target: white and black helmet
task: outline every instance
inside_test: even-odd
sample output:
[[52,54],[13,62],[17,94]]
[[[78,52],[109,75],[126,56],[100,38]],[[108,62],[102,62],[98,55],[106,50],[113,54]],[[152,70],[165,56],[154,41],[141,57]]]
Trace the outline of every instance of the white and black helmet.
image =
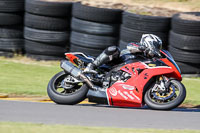
[[143,45],[148,48],[153,49],[158,49],[158,50],[162,49],[162,41],[158,36],[151,34],[143,34],[141,39],[140,44]]

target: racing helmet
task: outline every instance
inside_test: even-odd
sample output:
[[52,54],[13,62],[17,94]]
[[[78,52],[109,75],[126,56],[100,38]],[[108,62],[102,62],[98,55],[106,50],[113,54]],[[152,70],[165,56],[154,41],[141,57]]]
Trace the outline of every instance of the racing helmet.
[[143,34],[141,39],[140,44],[145,46],[146,47],[151,49],[152,50],[158,50],[162,49],[162,41],[158,36],[151,34]]

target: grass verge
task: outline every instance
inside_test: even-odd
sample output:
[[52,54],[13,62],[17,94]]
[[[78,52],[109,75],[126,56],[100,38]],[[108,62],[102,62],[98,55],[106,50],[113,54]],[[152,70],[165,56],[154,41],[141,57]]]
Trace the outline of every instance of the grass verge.
[[40,62],[32,61],[27,59],[23,59],[23,62],[19,60],[18,61],[9,59],[0,58],[0,93],[7,93],[21,95],[25,94],[32,95],[47,95],[46,90],[48,82],[54,74],[60,71],[62,71],[61,70],[58,63],[50,64],[44,62]]
[[141,133],[181,133],[200,133],[200,130],[170,130],[148,129],[144,129],[118,128],[112,128],[94,127],[90,127],[74,126],[56,125],[35,124],[28,123],[24,123],[6,122],[0,122],[0,132],[3,133],[37,133],[35,132],[44,133],[84,133],[117,133],[136,133],[134,132]]
[[182,82],[186,88],[187,94],[186,99],[184,103],[186,104],[199,105],[200,105],[200,78],[183,78],[183,81]]
[[[5,93],[19,95],[30,95],[47,96],[46,90],[47,86],[48,83],[52,76],[54,75],[61,70],[59,66],[59,62],[40,62],[27,59],[28,58],[10,59],[0,58],[0,93]],[[184,84],[187,90],[187,95],[186,99],[184,103],[194,105],[192,106],[200,105],[200,78],[184,78],[182,83]]]

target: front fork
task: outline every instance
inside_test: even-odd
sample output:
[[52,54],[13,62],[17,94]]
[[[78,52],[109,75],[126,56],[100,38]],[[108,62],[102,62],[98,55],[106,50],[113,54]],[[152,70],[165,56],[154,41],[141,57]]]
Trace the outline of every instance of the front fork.
[[170,84],[170,79],[163,75],[162,75],[158,77],[157,77],[155,86],[153,87],[152,91],[156,91],[157,87],[158,88],[162,91],[168,91]]

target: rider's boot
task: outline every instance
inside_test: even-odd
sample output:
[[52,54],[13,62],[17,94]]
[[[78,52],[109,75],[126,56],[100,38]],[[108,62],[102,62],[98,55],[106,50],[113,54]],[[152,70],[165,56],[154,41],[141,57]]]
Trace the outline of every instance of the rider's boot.
[[94,71],[95,68],[103,64],[113,60],[113,58],[118,58],[120,53],[119,48],[115,46],[111,46],[109,47],[102,52],[92,63],[89,63],[84,71],[84,73],[94,73],[97,71]]

